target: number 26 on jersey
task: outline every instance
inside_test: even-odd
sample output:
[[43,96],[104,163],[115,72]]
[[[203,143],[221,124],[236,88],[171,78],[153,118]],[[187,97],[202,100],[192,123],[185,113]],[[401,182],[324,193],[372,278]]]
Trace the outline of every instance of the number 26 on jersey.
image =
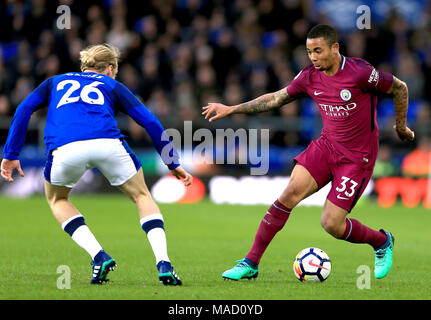
[[[59,82],[57,86],[56,90],[59,91],[64,89],[66,85],[70,84],[70,86],[58,103],[57,108],[58,108],[66,104],[77,102],[81,99],[83,101],[90,104],[94,104],[103,105],[104,103],[104,96],[102,92],[97,88],[97,86],[104,83],[97,81],[95,81],[85,86],[81,89],[81,85],[79,81],[73,80],[64,80]],[[81,90],[80,92],[79,96],[72,97],[72,94],[76,91]],[[92,97],[89,96],[93,93]],[[98,96],[93,98],[94,95]]]

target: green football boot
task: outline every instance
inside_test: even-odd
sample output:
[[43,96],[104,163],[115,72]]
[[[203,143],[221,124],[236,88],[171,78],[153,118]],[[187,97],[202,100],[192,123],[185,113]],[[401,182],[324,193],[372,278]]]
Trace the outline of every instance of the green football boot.
[[234,267],[233,268],[226,271],[221,275],[225,279],[234,280],[236,281],[242,279],[248,279],[257,278],[258,274],[258,270],[257,266],[255,267],[251,266],[251,263],[246,260],[249,260],[245,258],[241,260],[235,261],[239,263]]
[[384,278],[392,267],[392,259],[394,242],[395,240],[392,234],[381,229],[380,232],[384,232],[387,236],[387,240],[385,244],[380,248],[375,251],[375,265],[374,274],[376,279],[380,279]]

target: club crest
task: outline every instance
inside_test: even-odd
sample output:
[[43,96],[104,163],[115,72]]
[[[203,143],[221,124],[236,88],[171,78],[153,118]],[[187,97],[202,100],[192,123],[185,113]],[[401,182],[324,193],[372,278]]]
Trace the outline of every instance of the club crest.
[[340,91],[340,96],[343,101],[347,101],[351,99],[351,93],[348,89],[344,89]]

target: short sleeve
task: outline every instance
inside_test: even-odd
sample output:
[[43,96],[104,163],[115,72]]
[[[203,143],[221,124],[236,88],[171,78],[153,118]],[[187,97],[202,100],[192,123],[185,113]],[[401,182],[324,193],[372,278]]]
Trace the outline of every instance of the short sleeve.
[[358,71],[358,83],[360,87],[363,91],[375,93],[386,93],[390,88],[393,82],[393,75],[389,73],[381,71],[375,68],[370,64],[363,60]]
[[307,70],[303,69],[298,73],[292,81],[287,87],[286,89],[289,96],[294,98],[298,98],[303,95],[307,94],[306,90],[308,79],[307,74]]

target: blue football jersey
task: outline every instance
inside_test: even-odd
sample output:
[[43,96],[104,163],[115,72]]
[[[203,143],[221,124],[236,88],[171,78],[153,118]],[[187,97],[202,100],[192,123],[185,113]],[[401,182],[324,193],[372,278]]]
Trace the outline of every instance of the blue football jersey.
[[11,124],[7,140],[4,149],[4,158],[13,160],[18,158],[24,142],[29,120],[33,112],[48,105],[48,108],[44,139],[47,153],[65,144],[76,141],[103,138],[124,138],[118,126],[114,116],[120,111],[126,113],[139,124],[146,129],[165,164],[171,169],[179,166],[178,155],[173,145],[168,139],[160,122],[135,96],[130,90],[121,83],[103,74],[89,72],[71,73],[54,76],[46,80],[39,86],[18,106]]

